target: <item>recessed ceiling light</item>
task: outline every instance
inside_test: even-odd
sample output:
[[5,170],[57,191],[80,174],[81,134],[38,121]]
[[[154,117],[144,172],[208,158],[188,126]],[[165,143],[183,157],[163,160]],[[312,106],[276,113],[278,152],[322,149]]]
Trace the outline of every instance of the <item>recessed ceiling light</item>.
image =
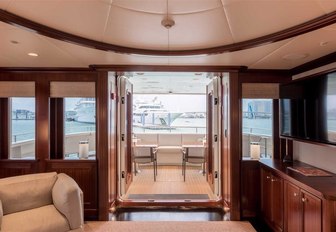
[[320,41],[320,46],[323,47],[328,45],[330,43],[327,41],[322,41],[321,43]]
[[38,57],[38,54],[36,53],[30,52],[32,53],[28,53],[28,55],[34,57]]
[[287,60],[298,60],[303,59],[309,56],[308,54],[290,53],[292,54],[290,54],[284,55],[282,58],[282,59]]

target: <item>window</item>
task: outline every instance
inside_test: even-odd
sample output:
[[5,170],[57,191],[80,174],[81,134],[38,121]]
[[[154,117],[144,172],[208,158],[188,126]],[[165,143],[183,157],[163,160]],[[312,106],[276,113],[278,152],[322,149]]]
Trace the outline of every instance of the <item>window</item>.
[[52,159],[62,159],[95,158],[96,144],[96,111],[95,88],[95,82],[67,82],[51,81],[50,86],[50,155]]
[[133,133],[187,133],[206,134],[206,100],[205,95],[172,95],[164,94],[158,95],[134,94],[133,105]]
[[34,159],[35,157],[35,98],[30,98],[14,97],[10,98],[11,106],[11,115],[10,113],[11,121],[11,125],[10,136],[11,140],[10,145],[10,159]]
[[64,117],[64,157],[69,158],[86,158],[95,157],[95,153],[96,149],[95,145],[96,137],[96,103],[95,98],[64,98],[64,106],[65,110]]
[[261,158],[271,158],[273,155],[273,114],[272,116],[273,108],[273,100],[269,99],[243,99],[242,104],[242,119],[243,123],[242,130],[243,137],[242,138],[243,142],[242,147],[243,157],[249,157],[255,155],[259,156],[259,154]]

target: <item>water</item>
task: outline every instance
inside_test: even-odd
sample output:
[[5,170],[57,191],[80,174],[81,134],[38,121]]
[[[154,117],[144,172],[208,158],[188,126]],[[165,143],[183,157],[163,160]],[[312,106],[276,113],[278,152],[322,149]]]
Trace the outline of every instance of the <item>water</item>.
[[[12,142],[16,142],[35,139],[35,121],[33,120],[12,120]],[[82,132],[95,131],[95,124],[83,123],[76,122],[72,121],[68,122],[65,122],[65,134],[69,134]]]
[[243,133],[251,134],[264,135],[268,136],[272,136],[272,129],[273,127],[272,122],[272,118],[257,118],[255,119],[243,118]]
[[[177,118],[172,124],[172,130],[163,129],[165,130],[153,130],[134,127],[133,130],[136,133],[146,132],[147,133],[193,133],[206,134],[206,118]],[[12,141],[17,142],[26,140],[30,140],[35,138],[35,120],[12,120]],[[272,136],[272,119],[253,119],[243,118],[243,133],[249,133],[261,135]],[[95,131],[95,124],[81,123],[72,121],[70,122],[65,122],[66,126],[65,134],[77,133],[82,132]],[[332,120],[328,120],[329,131],[336,131],[336,120],[334,119]]]

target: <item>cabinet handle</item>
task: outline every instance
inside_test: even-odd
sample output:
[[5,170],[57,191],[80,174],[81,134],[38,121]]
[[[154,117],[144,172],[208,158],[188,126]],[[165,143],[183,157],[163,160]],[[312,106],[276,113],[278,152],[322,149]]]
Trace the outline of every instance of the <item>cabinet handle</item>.
[[294,194],[294,197],[298,196],[298,193],[294,192],[293,196]]
[[302,202],[305,202],[303,203],[308,202],[308,199],[306,198],[302,198]]
[[272,178],[270,176],[266,176],[267,180],[268,179]]
[[277,181],[277,179],[273,178],[270,180],[273,182]]

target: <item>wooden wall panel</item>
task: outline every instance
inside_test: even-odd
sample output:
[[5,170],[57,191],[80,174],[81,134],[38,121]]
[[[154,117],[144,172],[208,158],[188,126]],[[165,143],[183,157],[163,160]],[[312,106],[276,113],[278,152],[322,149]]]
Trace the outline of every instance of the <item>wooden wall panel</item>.
[[0,159],[8,159],[9,155],[9,144],[10,142],[8,138],[9,134],[9,102],[8,98],[0,98],[0,122],[2,122],[2,124],[0,126]]
[[[8,160],[8,149],[1,149],[2,153],[0,159],[0,178],[6,177],[33,173],[54,171],[66,173],[75,179],[84,192],[85,208],[85,219],[98,219],[98,176],[97,161],[79,160],[62,160],[60,155],[55,154],[51,157],[59,160],[50,160],[49,148],[50,130],[49,126],[50,118],[49,104],[50,90],[49,85],[50,81],[96,82],[98,76],[96,71],[68,71],[64,70],[50,71],[31,71],[27,70],[23,71],[0,71],[0,81],[14,81],[18,82],[25,81],[31,81],[35,82],[36,109],[36,160]],[[5,123],[5,126],[1,125],[1,135],[0,139],[7,142],[8,136],[6,132],[8,129],[8,123]],[[107,133],[98,126],[105,127],[106,124],[97,123],[97,133],[106,133],[104,134],[96,135],[101,138],[107,137]],[[1,101],[0,107],[1,111],[7,111],[8,106],[7,102]],[[100,153],[98,152],[108,148],[97,149],[97,160],[100,160]],[[105,163],[106,168],[101,170],[105,173],[109,163]],[[62,150],[62,146],[55,149],[55,146],[53,150]],[[105,117],[104,115],[98,113],[97,117]],[[108,181],[105,180],[105,185],[108,185]],[[2,122],[5,120],[2,116],[1,118]],[[104,167],[104,162],[100,164]],[[108,156],[104,153],[103,157]],[[100,118],[96,119],[100,122]],[[59,146],[57,143],[53,145]],[[105,107],[102,104],[101,108]],[[5,147],[5,144],[0,145]],[[104,102],[99,103],[104,104]]]
[[108,89],[108,73],[103,71],[99,73],[96,85],[97,119],[97,129],[96,146],[97,150],[98,168],[99,172],[98,176],[99,180],[98,182],[99,196],[98,207],[99,211],[98,220],[108,220],[109,214],[109,162],[109,148],[108,150],[109,142],[108,137],[109,131],[109,113],[108,104],[110,96]]
[[65,173],[73,178],[77,183],[82,190],[84,194],[84,210],[85,218],[96,218],[98,213],[97,210],[98,195],[97,186],[97,168],[96,161],[82,160],[46,160],[46,171],[50,172],[54,171],[58,173]]
[[259,161],[255,160],[245,160],[247,161],[242,161],[241,166],[241,173],[242,177],[241,186],[241,194],[242,218],[256,217],[259,210],[260,202],[260,168]]
[[37,166],[38,162],[37,161],[33,161],[23,160],[24,161],[18,160],[0,160],[0,178],[4,178],[14,176],[20,175],[31,174],[37,172]]
[[241,220],[241,213],[240,190],[240,181],[241,175],[240,170],[241,148],[241,116],[240,112],[241,106],[240,100],[241,92],[241,87],[239,84],[239,78],[238,73],[230,73],[229,82],[229,130],[228,134],[229,140],[229,149],[230,163],[229,167],[230,177],[230,200],[231,198],[230,206],[231,220]]

